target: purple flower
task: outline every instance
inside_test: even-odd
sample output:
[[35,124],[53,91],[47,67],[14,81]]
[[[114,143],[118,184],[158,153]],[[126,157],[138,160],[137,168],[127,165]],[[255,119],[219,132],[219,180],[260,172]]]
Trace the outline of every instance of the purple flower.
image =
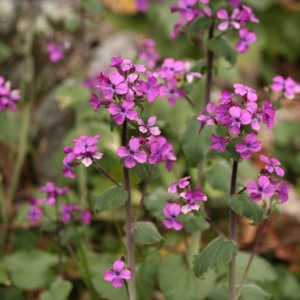
[[140,146],[140,142],[139,138],[134,138],[134,137],[130,139],[129,144],[129,149],[128,149],[124,146],[120,146],[117,151],[117,155],[122,158],[125,157],[124,163],[127,168],[132,168],[136,165],[136,161],[140,163],[145,163],[147,160],[147,154],[144,150],[138,151],[138,150]]
[[72,161],[75,159],[76,159],[77,155],[72,152],[70,153],[68,153],[63,160],[64,167],[61,170],[65,177],[67,177],[72,178],[72,179],[76,177],[76,175],[74,171],[71,168],[79,165],[81,163],[75,162]]
[[243,28],[239,30],[239,34],[240,40],[236,45],[236,50],[241,53],[244,53],[248,51],[249,49],[249,44],[253,43],[255,42],[257,38],[255,33],[245,28]]
[[252,200],[257,201],[261,200],[263,195],[267,197],[272,197],[275,193],[276,187],[271,183],[269,178],[266,176],[260,176],[257,183],[255,182],[250,182],[246,187],[246,189]]
[[251,133],[247,135],[245,141],[241,142],[236,145],[236,150],[241,156],[244,159],[250,158],[252,154],[252,152],[256,152],[260,151],[262,147],[262,143],[258,140],[257,139],[255,134],[253,133]]
[[270,101],[266,101],[265,104],[262,105],[262,120],[264,124],[266,124],[269,129],[272,129],[274,125],[274,122],[276,118],[275,114],[275,110],[273,106]]
[[47,46],[47,51],[49,55],[49,60],[54,63],[55,63],[61,60],[63,57],[64,56],[63,49],[62,45],[56,45],[52,43],[49,43]]
[[137,119],[138,116],[136,110],[132,108],[134,106],[134,102],[132,101],[130,101],[124,100],[120,106],[114,103],[111,103],[108,108],[108,110],[113,117],[113,118],[116,123],[116,124],[121,125],[124,123],[125,119],[126,118],[130,120],[134,120]]
[[229,91],[225,90],[224,89],[221,93],[222,98],[219,99],[218,102],[224,104],[229,104],[231,102],[234,95],[234,93],[230,93]]
[[284,175],[284,171],[280,166],[281,164],[279,160],[275,158],[269,158],[266,156],[262,154],[260,156],[261,161],[265,162],[266,164],[264,168],[267,172],[271,174],[275,172],[278,176],[283,177]]
[[155,116],[151,116],[148,120],[147,125],[146,126],[144,122],[142,119],[138,119],[137,122],[139,126],[139,130],[140,132],[145,134],[149,132],[152,135],[156,136],[160,135],[161,132],[159,128],[160,127],[154,126],[157,119],[157,117]]
[[222,31],[222,30],[226,30],[229,26],[231,26],[235,29],[239,29],[240,27],[240,23],[236,21],[237,14],[238,10],[233,10],[231,16],[229,16],[227,10],[223,8],[222,8],[218,10],[216,14],[218,18],[226,21],[221,22],[218,26],[218,29]]
[[108,103],[105,101],[100,100],[98,96],[94,93],[92,93],[92,96],[90,100],[89,99],[89,104],[94,107],[94,111],[96,112],[99,108],[101,105],[105,105]]
[[295,81],[290,77],[287,77],[285,80],[282,76],[278,75],[273,78],[273,82],[271,86],[272,91],[283,92],[285,97],[289,99],[293,99],[295,97],[296,87],[297,86]]
[[281,183],[281,185],[280,183],[277,189],[278,195],[278,199],[282,201],[282,202],[286,202],[288,200],[288,196],[289,190],[290,189],[289,185],[285,183]]
[[241,96],[245,96],[246,100],[251,101],[256,101],[257,99],[257,95],[255,90],[250,87],[249,86],[237,83],[236,82],[233,86],[235,89],[235,93],[241,95]]
[[28,219],[30,219],[33,223],[37,222],[40,217],[41,217],[43,213],[41,209],[34,205],[32,206],[31,206],[29,210],[27,215]]
[[181,230],[183,226],[182,222],[178,221],[176,218],[180,215],[181,211],[181,208],[179,204],[174,204],[166,204],[163,209],[163,212],[166,217],[163,221],[164,226],[169,229],[173,228],[176,230]]
[[11,110],[15,110],[17,106],[17,102],[20,98],[20,94],[19,90],[9,90],[11,89],[11,85],[10,81],[5,81],[4,77],[0,76],[0,111],[1,111],[5,109]]
[[170,185],[168,189],[168,193],[172,193],[181,192],[185,189],[190,185],[190,176],[187,176],[180,179],[179,182],[174,182]]
[[172,58],[166,58],[163,63],[159,71],[159,75],[161,78],[170,79],[174,78],[178,75],[181,75],[183,70],[184,70],[185,66],[184,62],[179,60],[177,61],[176,61]]
[[242,5],[242,9],[239,12],[236,18],[236,19],[240,21],[241,26],[243,26],[244,27],[248,21],[254,22],[255,23],[259,23],[259,21],[254,14],[251,7],[244,5]]
[[83,209],[81,218],[83,223],[89,225],[91,221],[92,213],[88,210],[84,210]]
[[167,159],[168,155],[168,154],[172,152],[172,144],[168,143],[165,137],[160,136],[156,138],[152,136],[153,137],[149,144],[150,146],[150,155],[148,159],[148,162],[151,164],[158,164],[162,162],[163,160]]
[[241,130],[240,129],[242,125],[246,125],[251,123],[252,119],[252,117],[250,113],[248,111],[237,106],[233,106],[231,107],[230,107],[229,111],[231,123],[230,125],[232,134],[240,134]]
[[214,116],[216,109],[216,104],[214,103],[210,103],[206,105],[203,111],[197,118],[198,121],[204,125],[205,124],[209,125],[213,125],[216,123],[214,117]]
[[69,190],[67,187],[61,188],[56,188],[53,182],[47,182],[46,185],[41,187],[40,190],[41,191],[46,193],[46,203],[49,205],[53,205],[56,201],[57,196],[65,194],[69,192]]
[[113,98],[114,94],[115,93],[119,95],[125,95],[128,91],[128,86],[126,82],[124,77],[120,74],[118,73],[114,73],[109,76],[109,78],[105,77],[105,76],[102,72],[98,78],[99,83],[98,87],[103,91],[103,98],[107,100],[111,100]]
[[248,110],[251,114],[252,115],[251,128],[257,131],[260,129],[260,123],[259,123],[262,118],[262,114],[257,112],[257,103],[255,102],[248,102],[246,106],[247,112]]
[[166,84],[160,86],[160,97],[163,97],[168,96],[168,103],[172,106],[174,106],[176,104],[176,100],[184,97],[186,93],[185,91],[178,88],[177,86],[177,82],[175,78],[171,78],[167,80]]
[[155,67],[157,62],[160,58],[160,56],[155,50],[155,44],[156,44],[155,40],[151,39],[145,39],[141,41],[141,42],[138,46],[138,52],[139,58],[146,61],[146,63],[150,69],[154,68]]
[[190,21],[194,19],[198,14],[197,10],[194,7],[198,0],[179,0],[178,2],[179,6],[171,5],[170,8],[172,13],[175,12],[179,12],[180,14],[180,18],[184,20]]
[[148,102],[152,102],[154,101],[156,97],[160,96],[160,92],[159,88],[157,84],[157,79],[153,76],[149,74],[148,75],[148,82],[146,84],[146,94]]
[[120,260],[116,260],[113,264],[113,268],[104,272],[104,280],[111,281],[114,288],[121,288],[123,285],[123,280],[127,280],[131,278],[131,270],[129,269],[124,269],[125,264],[124,261]]
[[205,201],[207,200],[207,196],[204,194],[203,194],[201,189],[199,188],[195,189],[197,190],[191,191],[183,192],[179,195],[184,198],[188,201],[188,204],[181,207],[181,212],[185,214],[193,210],[199,210],[200,206],[200,204],[195,203],[201,201]]
[[217,136],[214,134],[212,134],[212,139],[211,148],[215,150],[221,150],[219,151],[223,152],[227,149],[226,148],[227,139],[221,136]]

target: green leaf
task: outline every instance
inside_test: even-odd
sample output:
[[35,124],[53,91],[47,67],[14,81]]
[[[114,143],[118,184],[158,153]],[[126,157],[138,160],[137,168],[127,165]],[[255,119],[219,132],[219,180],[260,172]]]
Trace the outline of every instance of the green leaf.
[[159,267],[159,285],[163,293],[167,299],[174,300],[181,300],[185,299],[192,300],[197,300],[206,299],[210,294],[214,288],[215,284],[215,273],[211,271],[207,272],[202,278],[196,278],[192,272],[186,268],[186,264],[185,264],[180,256],[172,255],[174,254],[163,257]]
[[138,300],[150,299],[157,285],[158,268],[160,263],[159,258],[159,252],[152,249],[150,249],[143,254],[143,261],[137,266],[136,277],[136,282],[137,296]]
[[219,236],[209,243],[205,249],[202,252],[195,256],[194,265],[195,273],[197,277],[201,276],[210,268],[217,268],[226,264],[231,261],[238,250],[238,246],[236,242],[226,239],[223,237]]
[[51,284],[50,291],[46,291],[40,294],[40,300],[67,300],[70,293],[72,289],[72,285],[71,282],[64,280],[60,281],[56,281]]
[[100,195],[94,197],[93,202],[94,210],[96,211],[100,211],[106,209],[110,209],[119,207],[125,204],[128,198],[128,194],[127,191],[122,189],[117,186],[112,186]]
[[246,284],[248,285],[244,285],[241,295],[241,300],[266,300],[271,299],[271,295],[267,292],[257,285],[253,284]]
[[215,129],[211,126],[205,126],[199,135],[200,124],[198,120],[193,116],[188,122],[187,127],[181,139],[182,147],[188,163],[192,166],[196,167],[198,163],[202,160],[203,156],[209,152],[211,143],[211,137]]
[[13,283],[19,288],[27,290],[31,290],[46,286],[52,281],[55,275],[53,268],[53,266],[57,265],[57,256],[44,251],[39,250],[35,249],[30,249],[32,250],[24,251],[22,250],[6,256],[5,261],[5,265],[8,272]]
[[235,64],[236,60],[236,54],[237,54],[236,50],[232,47],[228,41],[228,40],[223,37],[218,37],[220,38],[215,38],[210,40],[208,44],[209,49],[214,52],[215,55],[225,58],[231,65],[232,66]]
[[10,57],[12,52],[10,47],[8,46],[4,43],[0,42],[0,62],[4,61],[5,60]]
[[103,10],[102,6],[99,1],[95,0],[81,0],[81,4],[84,8],[100,15],[102,14]]
[[163,239],[163,238],[158,231],[154,223],[146,221],[147,222],[137,222],[133,234],[135,242],[139,244],[143,244],[147,245],[152,244],[158,242]]
[[196,35],[196,40],[197,38],[197,34],[198,36],[200,32],[207,29],[211,26],[212,22],[213,22],[211,18],[202,16],[195,19],[188,28],[187,35],[188,33],[188,38],[192,43],[194,40]]
[[147,197],[145,199],[144,204],[146,208],[150,213],[150,214],[156,218],[160,221],[164,219],[163,208],[166,203],[167,203],[166,200],[173,197],[165,190],[162,188],[157,188]]
[[190,233],[198,231],[203,231],[209,228],[210,226],[202,217],[193,215],[194,214],[181,214],[178,220],[180,220],[184,225],[184,229],[188,232]]
[[140,182],[146,179],[148,174],[149,174],[149,165],[147,164],[142,164],[138,163],[131,169],[134,174],[138,179],[139,181]]
[[5,269],[4,261],[2,260],[0,260],[0,284],[7,285],[7,287],[11,283],[7,273]]
[[254,224],[256,224],[262,219],[265,212],[262,206],[258,205],[255,201],[251,200],[248,193],[240,193],[242,194],[235,195],[230,198],[230,205],[231,209],[237,213],[253,221]]
[[[249,272],[247,276],[247,282],[264,283],[269,282],[273,282],[277,280],[277,276],[275,270],[271,264],[265,259],[257,255],[255,255],[251,264],[251,266]],[[243,252],[239,252],[236,258],[236,266],[237,264],[236,274],[237,282],[240,282],[250,257],[250,254],[248,253]]]

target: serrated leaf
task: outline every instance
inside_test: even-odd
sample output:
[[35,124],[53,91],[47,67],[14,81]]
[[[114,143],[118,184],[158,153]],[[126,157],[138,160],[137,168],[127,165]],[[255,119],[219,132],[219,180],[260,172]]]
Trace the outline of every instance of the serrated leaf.
[[135,243],[147,245],[156,243],[163,239],[163,238],[158,231],[154,223],[146,221],[147,222],[137,222],[133,234]]
[[117,186],[112,186],[100,195],[94,197],[93,202],[94,210],[96,211],[100,211],[106,209],[111,209],[119,207],[125,204],[128,198],[128,194],[127,191],[122,189]]
[[156,188],[150,195],[145,198],[144,204],[146,208],[150,213],[150,214],[156,218],[160,221],[164,219],[163,209],[164,205],[168,202],[165,201],[169,198],[171,198],[172,195],[162,188]]
[[238,246],[236,242],[227,239],[223,237],[219,236],[209,243],[205,249],[202,252],[195,256],[194,263],[194,267],[196,276],[199,277],[203,275],[210,267],[214,269],[224,265],[231,261],[238,250]]
[[236,60],[236,56],[237,52],[236,51],[224,37],[219,37],[217,38],[211,39],[208,44],[209,49],[214,52],[215,55],[225,58],[231,65],[232,66],[235,64]]
[[181,139],[182,147],[188,163],[190,165],[195,167],[202,160],[203,156],[209,152],[211,143],[211,137],[215,130],[213,126],[205,126],[199,135],[200,124],[198,120],[193,116],[187,123],[187,127]]
[[180,220],[184,225],[184,229],[188,232],[190,233],[198,231],[203,231],[209,228],[210,226],[202,217],[193,215],[194,214],[181,214],[178,220]]
[[235,195],[230,198],[230,205],[231,209],[237,213],[253,221],[254,224],[257,224],[263,217],[265,212],[262,206],[258,205],[255,201],[251,200],[248,194],[249,193],[243,193],[241,194]]
[[159,267],[159,285],[166,298],[172,300],[181,300],[185,299],[192,300],[198,300],[205,299],[209,296],[213,289],[215,285],[215,273],[212,271],[207,272],[202,278],[196,278],[192,272],[186,268],[186,264],[185,264],[180,256],[172,255],[174,254],[163,257]]
[[141,164],[137,163],[131,170],[139,180],[139,182],[144,180],[146,179],[149,172],[149,165],[145,164]]
[[271,295],[260,287],[260,286],[253,284],[248,284],[243,287],[241,295],[241,300],[266,300],[271,299]]
[[53,279],[55,275],[55,273],[52,267],[57,265],[57,256],[44,251],[35,249],[24,251],[19,251],[5,257],[5,265],[7,270],[14,285],[22,289],[31,290],[48,285]]
[[207,29],[211,26],[212,22],[213,22],[211,18],[202,16],[197,18],[190,24],[190,25],[188,28],[188,33],[187,31],[188,37],[188,39],[192,42],[193,42],[193,38],[196,34],[196,37],[202,31]]

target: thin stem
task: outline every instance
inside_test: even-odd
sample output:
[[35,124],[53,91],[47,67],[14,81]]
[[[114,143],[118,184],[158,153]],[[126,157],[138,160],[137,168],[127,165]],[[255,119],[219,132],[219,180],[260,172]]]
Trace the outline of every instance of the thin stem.
[[184,97],[187,101],[190,106],[195,110],[197,110],[197,108],[193,101],[186,95]]
[[[236,273],[235,275],[236,269],[236,257],[235,254],[229,266],[229,290],[230,300],[234,300],[235,298],[235,281]],[[234,241],[236,241],[236,213],[232,210],[230,208],[230,220],[229,218],[230,226],[230,239]],[[234,195],[236,192],[236,183],[237,177],[238,163],[239,162],[235,161],[233,163],[231,179],[230,195]]]
[[123,188],[113,177],[112,178],[110,174],[101,167],[101,165],[100,165],[92,158],[93,163],[99,172],[100,171],[102,173],[116,185],[120,188],[123,189]]
[[260,227],[256,237],[255,243],[252,250],[251,255],[248,262],[246,267],[238,290],[235,297],[235,300],[238,300],[240,296],[242,289],[246,279],[252,263],[254,257],[257,251],[258,245],[261,239],[263,231],[267,223],[269,214],[270,214],[271,210],[269,209],[268,208],[267,215],[267,216]]
[[[207,54],[207,72],[206,76],[205,95],[205,106],[210,102],[210,98],[212,82],[213,70],[213,65],[214,55],[213,51],[212,51],[208,49]],[[213,22],[209,29],[208,37],[208,41],[212,39],[214,35],[214,22]]]
[[138,220],[139,216],[143,203],[146,193],[146,191],[148,187],[152,173],[154,166],[155,165],[151,165],[148,175],[143,187],[142,194],[139,204],[137,208],[136,214],[134,220],[132,228],[133,226],[133,230],[134,229]]
[[[125,205],[126,213],[126,237],[128,264],[130,269],[133,270],[135,269],[134,246],[133,240],[132,221],[132,210],[131,195],[130,182],[129,169],[124,166],[123,168],[124,184],[125,190],[127,191],[128,195],[127,201]],[[129,293],[129,300],[135,300],[135,277],[133,272],[130,280],[128,289]],[[123,122],[122,133],[122,146],[127,146],[127,121]]]
[[59,213],[58,202],[56,199],[55,203],[56,217],[56,225],[57,227],[55,232],[56,236],[57,248],[58,260],[59,274],[62,279],[64,279],[64,275],[62,259],[62,251],[60,233],[61,235],[61,222],[59,218]]
[[221,236],[225,238],[227,238],[223,231],[209,218],[204,218],[217,233]]

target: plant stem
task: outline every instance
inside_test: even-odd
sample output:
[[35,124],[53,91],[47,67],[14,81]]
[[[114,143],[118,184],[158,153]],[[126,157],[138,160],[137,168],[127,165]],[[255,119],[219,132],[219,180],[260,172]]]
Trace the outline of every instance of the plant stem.
[[[133,240],[132,221],[132,210],[131,195],[130,182],[129,169],[124,166],[123,169],[124,181],[124,185],[126,192],[127,190],[128,196],[127,201],[125,205],[126,211],[126,242],[127,250],[128,264],[130,269],[133,270],[135,269],[134,246]],[[128,292],[129,290],[129,300],[135,300],[135,277],[133,272],[130,280],[129,281]],[[122,146],[127,146],[127,121],[125,120],[123,124],[122,131]]]
[[137,208],[136,214],[134,219],[133,226],[132,225],[133,229],[134,229],[138,220],[139,215],[142,207],[143,201],[145,197],[146,191],[149,184],[152,173],[152,171],[154,167],[154,165],[151,165],[148,175],[143,187],[142,194],[139,204]]
[[92,160],[94,164],[98,171],[100,171],[102,173],[116,185],[121,189],[123,189],[123,187],[112,177],[111,176],[107,171],[104,171],[106,170],[102,168],[101,165],[99,165],[92,157]]
[[[230,300],[234,300],[235,298],[235,279],[236,273],[235,275],[236,269],[236,257],[235,254],[232,260],[229,265],[229,293],[230,297],[229,298]],[[234,241],[236,241],[236,213],[232,210],[230,208],[230,216],[229,220],[230,226],[230,239]],[[237,177],[238,163],[239,162],[235,161],[233,163],[231,179],[230,195],[234,195],[236,192],[236,183]]]
[[260,227],[256,237],[255,243],[252,250],[249,260],[246,267],[237,292],[235,298],[235,300],[238,300],[240,296],[242,289],[246,279],[252,263],[254,257],[257,251],[257,248],[262,236],[263,231],[267,223],[269,214],[270,214],[271,210],[269,209],[268,208],[267,215],[267,216]]
[[[207,52],[207,72],[206,76],[205,95],[205,100],[204,105],[206,106],[210,101],[211,88],[212,84],[213,69],[213,65],[214,55],[213,51],[212,51],[208,49]],[[213,38],[214,34],[214,22],[213,22],[209,29],[208,36],[208,42]]]

